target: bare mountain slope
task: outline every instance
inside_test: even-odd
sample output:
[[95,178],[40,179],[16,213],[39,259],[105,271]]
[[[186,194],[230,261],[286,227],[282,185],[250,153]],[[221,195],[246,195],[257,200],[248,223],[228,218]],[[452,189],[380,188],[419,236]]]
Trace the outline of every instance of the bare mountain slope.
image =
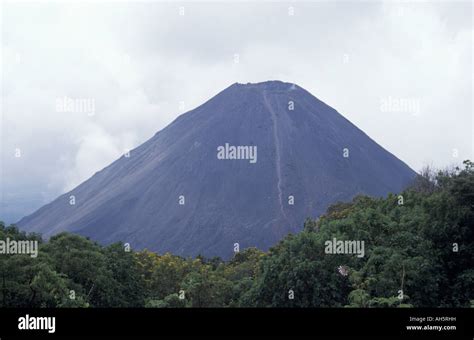
[[[252,246],[267,249],[288,233],[300,230],[306,217],[314,217],[324,212],[328,205],[336,201],[347,200],[360,193],[378,196],[402,190],[416,175],[408,166],[381,147],[337,112],[300,87],[277,81],[254,84],[234,84],[197,108],[179,117],[149,140],[132,151],[129,158],[122,157],[74,189],[17,223],[22,229],[43,233],[46,237],[65,230],[88,236],[103,243],[122,241],[130,243],[133,248],[143,248],[182,255],[231,256],[235,242],[242,248]],[[247,159],[217,159],[217,149],[227,143],[231,146],[257,146],[257,156],[255,164]],[[76,205],[70,205],[70,195],[75,195]],[[343,157],[343,148],[348,148],[349,157]],[[289,204],[289,195],[294,196],[294,205]]]

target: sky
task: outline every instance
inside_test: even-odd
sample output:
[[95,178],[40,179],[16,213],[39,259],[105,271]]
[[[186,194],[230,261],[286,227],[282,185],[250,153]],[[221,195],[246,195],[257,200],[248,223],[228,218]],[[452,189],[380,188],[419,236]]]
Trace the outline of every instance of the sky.
[[427,165],[442,168],[459,164],[465,159],[474,159],[472,70],[473,56],[473,6],[470,1],[445,2],[345,1],[275,1],[259,2],[250,0],[237,2],[211,1],[174,2],[164,1],[71,1],[1,2],[1,51],[0,220],[14,222],[76,186],[131,149],[143,143],[181,114],[196,107],[235,82],[241,83],[280,80],[297,84],[338,111],[377,142],[417,171]]

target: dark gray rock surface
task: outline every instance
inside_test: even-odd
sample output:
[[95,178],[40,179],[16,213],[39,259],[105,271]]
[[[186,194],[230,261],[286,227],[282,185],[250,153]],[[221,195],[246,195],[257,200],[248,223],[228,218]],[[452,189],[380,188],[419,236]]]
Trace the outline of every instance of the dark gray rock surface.
[[[288,233],[301,230],[305,219],[323,214],[328,206],[337,201],[347,201],[358,194],[380,196],[401,191],[415,177],[415,171],[380,146],[336,111],[297,85],[275,81],[255,84],[234,84],[197,108],[182,115],[146,142],[130,152],[129,158],[123,156],[72,190],[18,222],[18,226],[23,230],[39,232],[48,237],[62,231],[68,231],[84,235],[105,244],[117,241],[129,242],[134,249],[145,248],[163,253],[168,251],[178,255],[197,255],[230,257],[235,243],[239,243],[241,249],[251,246],[266,249],[274,244]],[[257,161],[254,165],[247,160],[221,160],[217,158],[217,147],[227,143],[231,145],[257,146]],[[294,195],[294,205],[288,205],[288,195]],[[76,205],[70,205],[68,198],[75,195]],[[343,158],[343,148],[349,149],[349,158]],[[179,205],[179,195],[184,195],[185,205]],[[290,100],[294,102],[294,110],[288,110]]]

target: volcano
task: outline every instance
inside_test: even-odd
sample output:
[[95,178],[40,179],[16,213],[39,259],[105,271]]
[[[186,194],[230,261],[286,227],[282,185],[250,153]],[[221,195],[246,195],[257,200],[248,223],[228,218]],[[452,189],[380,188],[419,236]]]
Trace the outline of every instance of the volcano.
[[359,194],[378,196],[400,192],[412,181],[416,173],[405,164],[380,146],[336,111],[297,85],[278,81],[269,81],[255,84],[233,84],[197,108],[182,115],[147,141],[120,158],[72,190],[19,221],[17,225],[23,230],[42,233],[46,238],[65,230],[80,234],[104,244],[120,241],[128,243],[135,249],[145,248],[161,253],[168,252],[184,256],[196,255],[230,257],[237,243],[240,249],[253,246],[266,250],[288,234],[300,231],[306,218],[314,218],[325,212],[329,205],[338,201],[347,201]]

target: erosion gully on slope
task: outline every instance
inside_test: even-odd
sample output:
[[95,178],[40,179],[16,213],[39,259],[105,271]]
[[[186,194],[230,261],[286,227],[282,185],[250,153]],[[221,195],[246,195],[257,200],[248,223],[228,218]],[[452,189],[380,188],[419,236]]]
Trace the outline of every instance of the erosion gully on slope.
[[266,90],[262,91],[264,103],[265,106],[271,114],[271,117],[273,125],[273,135],[275,147],[276,157],[276,164],[277,182],[277,186],[280,208],[281,212],[284,218],[288,220],[285,212],[283,206],[283,196],[281,186],[281,170],[280,147],[280,143],[278,135],[277,126],[277,118],[276,114],[268,100]]

